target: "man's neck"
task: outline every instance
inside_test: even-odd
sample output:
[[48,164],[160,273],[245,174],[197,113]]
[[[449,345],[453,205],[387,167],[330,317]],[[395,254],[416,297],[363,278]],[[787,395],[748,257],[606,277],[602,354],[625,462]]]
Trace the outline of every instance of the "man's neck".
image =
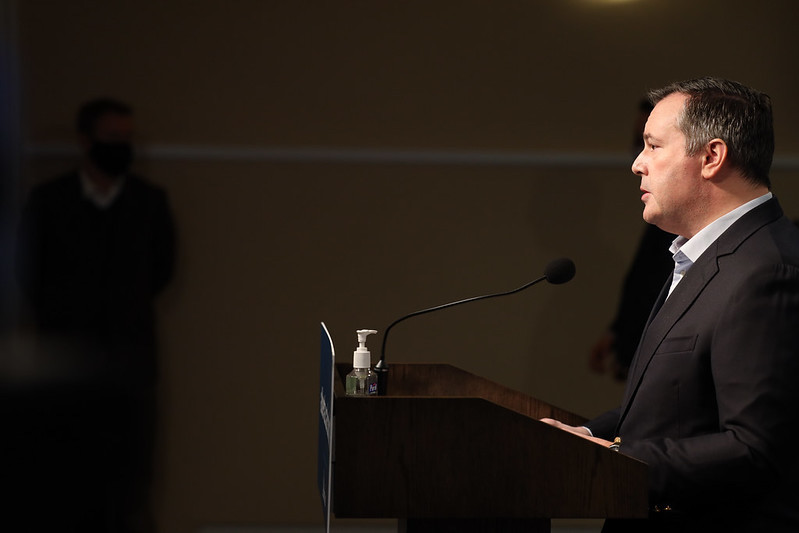
[[704,249],[728,228],[745,214],[773,197],[766,188],[766,192],[762,195],[751,199],[739,205],[717,217],[689,239],[684,236],[680,236],[674,241],[673,245],[677,245],[678,250],[684,244],[686,250],[690,249],[694,252],[686,255],[692,260],[695,260]]
[[81,167],[80,176],[84,196],[96,206],[102,209],[106,209],[112,205],[121,191],[125,179],[123,177],[115,178],[106,175],[102,173],[92,175],[85,167]]
[[720,197],[718,204],[717,215],[714,220],[755,199],[767,194],[769,190],[766,186],[760,185],[755,186],[747,184],[734,191],[732,191],[727,194]]
[[769,189],[765,186],[761,185],[753,185],[749,182],[740,181],[732,188],[716,188],[711,197],[707,199],[707,210],[703,215],[701,221],[693,226],[691,233],[678,232],[678,234],[690,238],[716,220],[745,204],[768,193]]
[[117,178],[108,175],[100,170],[90,162],[85,162],[82,168],[83,173],[91,183],[92,187],[99,193],[103,195],[108,194],[113,187],[117,183]]

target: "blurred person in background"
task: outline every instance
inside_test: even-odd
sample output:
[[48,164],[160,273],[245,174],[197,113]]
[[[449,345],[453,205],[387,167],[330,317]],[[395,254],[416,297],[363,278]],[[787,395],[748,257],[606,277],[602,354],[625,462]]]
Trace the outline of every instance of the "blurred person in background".
[[[133,113],[129,104],[105,98],[84,103],[77,115],[77,134],[82,157],[79,168],[34,187],[22,212],[18,240],[17,274],[34,320],[39,357],[49,362],[52,371],[35,386],[25,407],[31,412],[18,412],[14,418],[34,440],[30,458],[40,476],[32,494],[48,493],[60,513],[31,517],[57,526],[59,531],[154,531],[149,502],[156,409],[157,355],[154,300],[172,278],[175,253],[175,231],[166,191],[129,171],[133,162]],[[31,414],[44,416],[34,432],[26,426]]]

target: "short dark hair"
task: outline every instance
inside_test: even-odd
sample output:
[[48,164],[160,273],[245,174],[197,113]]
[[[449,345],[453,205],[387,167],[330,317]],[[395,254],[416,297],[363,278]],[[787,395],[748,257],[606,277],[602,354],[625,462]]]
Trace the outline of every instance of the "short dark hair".
[[696,155],[711,139],[718,138],[727,143],[729,160],[750,182],[770,188],[769,173],[773,157],[774,147],[773,117],[771,100],[768,95],[734,81],[711,77],[705,77],[670,84],[664,88],[650,91],[648,96],[653,105],[673,93],[680,93],[688,96],[682,113],[678,119],[678,126],[686,138],[686,150],[689,155]]
[[103,116],[107,114],[115,114],[129,116],[133,113],[131,106],[121,101],[110,98],[97,98],[83,104],[79,109],[76,120],[76,125],[78,133],[91,137],[94,133],[95,127],[98,120]]

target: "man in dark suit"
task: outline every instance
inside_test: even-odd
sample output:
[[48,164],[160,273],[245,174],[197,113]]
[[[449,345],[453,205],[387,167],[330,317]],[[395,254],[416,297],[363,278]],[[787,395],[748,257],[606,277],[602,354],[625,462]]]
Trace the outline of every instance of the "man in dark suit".
[[107,98],[87,102],[78,112],[77,131],[83,159],[78,169],[33,188],[23,211],[19,233],[18,276],[33,313],[41,362],[50,362],[51,369],[40,368],[42,380],[14,393],[31,392],[25,400],[14,402],[21,428],[17,435],[29,434],[27,423],[35,424],[37,434],[44,435],[21,447],[31,463],[20,469],[24,480],[37,478],[31,489],[35,495],[36,508],[58,509],[50,513],[30,513],[24,517],[27,522],[50,528],[52,520],[63,531],[151,531],[154,526],[147,502],[155,419],[155,389],[157,370],[154,300],[172,277],[175,236],[166,191],[129,172],[133,157],[133,114],[128,104]]
[[634,358],[621,407],[588,422],[585,427],[571,427],[549,419],[545,421],[648,463],[650,476],[650,519],[639,521],[607,520],[603,531],[799,531],[799,456],[795,451],[799,428],[795,416],[799,395],[799,230],[784,214],[770,191],[769,171],[774,147],[770,97],[734,82],[710,77],[673,84],[649,94],[655,106],[644,130],[645,146],[631,167],[640,178],[645,220],[677,236],[671,247],[676,266],[652,312]]

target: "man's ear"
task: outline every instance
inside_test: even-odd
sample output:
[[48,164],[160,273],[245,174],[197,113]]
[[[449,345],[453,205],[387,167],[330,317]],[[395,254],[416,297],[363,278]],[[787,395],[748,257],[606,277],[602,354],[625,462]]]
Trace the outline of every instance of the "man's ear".
[[722,139],[715,138],[708,142],[704,148],[702,162],[702,176],[706,179],[712,179],[716,177],[720,171],[725,165],[728,153],[728,149],[726,144]]

